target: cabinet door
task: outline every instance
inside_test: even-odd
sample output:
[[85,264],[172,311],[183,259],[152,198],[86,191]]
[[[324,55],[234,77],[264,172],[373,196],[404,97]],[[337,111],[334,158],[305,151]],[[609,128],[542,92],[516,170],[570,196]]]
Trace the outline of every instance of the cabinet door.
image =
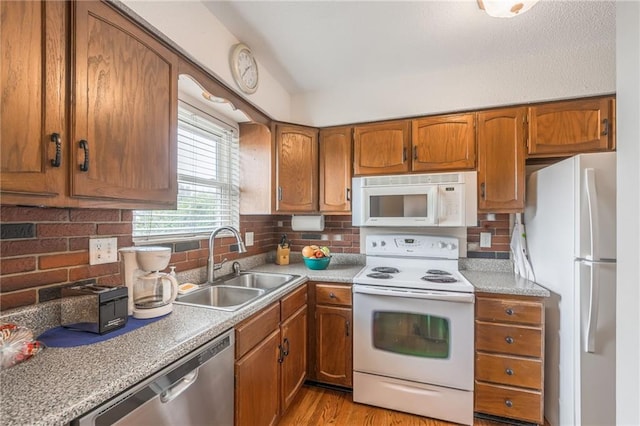
[[284,355],[281,370],[281,412],[284,413],[291,403],[300,388],[303,384],[306,378],[307,366],[307,305],[305,305],[283,322],[281,326],[283,355]]
[[603,98],[552,103],[536,106],[529,108],[529,132],[528,157],[539,157],[566,156],[584,152],[603,151],[612,149],[614,145],[614,133],[613,128],[614,122],[612,118],[613,98]]
[[320,180],[319,207],[320,212],[351,212],[351,206],[352,148],[352,135],[353,129],[349,127],[322,129],[319,134],[319,176]]
[[410,121],[397,121],[380,124],[358,126],[354,127],[354,175],[360,175],[409,172],[410,168],[408,152],[410,143]]
[[412,120],[412,171],[442,171],[451,170],[474,169],[476,159],[475,114],[460,114]]
[[175,205],[177,190],[176,166],[177,148],[177,56],[152,37],[104,3],[89,1],[75,2],[74,64],[75,94],[72,182],[71,196],[144,201]]
[[315,129],[297,126],[276,125],[276,182],[277,192],[276,211],[281,212],[285,211],[294,212],[308,212],[317,211],[318,155],[318,131]]
[[264,426],[276,424],[279,413],[279,404],[280,342],[280,331],[276,330],[253,349],[235,363],[235,425]]
[[525,177],[524,138],[524,130],[526,114],[526,108],[508,108],[477,113],[478,166],[478,210],[488,212],[521,212],[524,208],[524,181]]
[[[7,193],[43,196],[32,198],[36,204],[47,205],[47,199],[65,193],[65,171],[68,167],[66,146],[68,138],[66,130],[65,87],[67,56],[66,44],[67,4],[63,2],[31,1],[1,1],[0,6],[0,43],[2,55],[0,66],[1,119],[0,124],[0,188],[3,193],[3,202],[8,202]],[[32,204],[24,199],[19,202]]]
[[320,305],[316,307],[316,377],[318,381],[348,387],[352,387],[352,310],[348,308],[324,306]]

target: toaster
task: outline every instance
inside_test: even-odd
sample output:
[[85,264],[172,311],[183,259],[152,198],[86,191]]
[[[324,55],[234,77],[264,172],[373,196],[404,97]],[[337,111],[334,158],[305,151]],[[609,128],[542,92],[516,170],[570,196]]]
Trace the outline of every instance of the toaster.
[[61,290],[62,295],[61,312],[61,325],[66,328],[85,331],[100,334],[104,334],[116,330],[125,326],[128,319],[128,288],[124,286],[109,287],[92,284],[83,284],[66,287]]

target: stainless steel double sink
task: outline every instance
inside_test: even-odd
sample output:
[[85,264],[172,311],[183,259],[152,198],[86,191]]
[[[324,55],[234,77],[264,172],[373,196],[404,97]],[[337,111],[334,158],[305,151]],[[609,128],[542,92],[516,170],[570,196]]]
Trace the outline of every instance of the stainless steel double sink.
[[285,285],[298,278],[298,275],[274,273],[252,272],[243,272],[238,275],[233,275],[221,278],[212,283],[204,284],[198,289],[183,295],[179,295],[174,303],[212,308],[227,311],[235,311],[252,302],[260,297]]

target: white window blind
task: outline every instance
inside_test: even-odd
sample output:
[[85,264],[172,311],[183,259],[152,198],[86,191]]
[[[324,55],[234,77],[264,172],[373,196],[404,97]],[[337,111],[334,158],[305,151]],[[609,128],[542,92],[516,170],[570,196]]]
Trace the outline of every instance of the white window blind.
[[178,164],[177,169],[178,187],[177,210],[134,210],[133,221],[133,241],[185,239],[209,235],[214,228],[224,225],[239,227],[239,143],[237,130],[198,109],[180,101],[178,112]]

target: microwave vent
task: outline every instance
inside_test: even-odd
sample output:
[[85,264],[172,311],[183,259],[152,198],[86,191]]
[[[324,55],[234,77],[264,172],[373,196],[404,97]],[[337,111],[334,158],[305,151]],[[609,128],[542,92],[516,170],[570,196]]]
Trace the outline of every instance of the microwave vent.
[[372,186],[409,185],[432,184],[443,184],[460,183],[465,182],[459,173],[446,173],[444,174],[432,174],[410,175],[402,175],[380,176],[368,177],[364,179],[363,186],[367,187]]

